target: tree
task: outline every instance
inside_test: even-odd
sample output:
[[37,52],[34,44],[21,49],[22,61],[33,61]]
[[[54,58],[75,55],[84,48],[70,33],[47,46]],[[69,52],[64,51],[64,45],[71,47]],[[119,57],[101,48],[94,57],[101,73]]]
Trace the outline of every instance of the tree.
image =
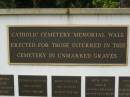
[[130,0],[119,0],[121,1],[117,0],[0,0],[0,8],[92,8],[90,7],[97,8],[110,8],[125,7],[130,7]]
[[120,6],[124,8],[126,7],[130,7],[130,0],[120,0]]
[[114,8],[119,7],[119,2],[118,4],[117,0],[93,0],[93,2],[92,2],[94,7],[99,8]]
[[57,0],[56,5],[57,7],[64,8],[81,8],[92,7],[92,0]]
[[16,8],[33,8],[33,4],[32,0],[15,0]]
[[15,7],[16,3],[15,5],[15,0],[0,0],[0,8],[15,8],[16,6]]

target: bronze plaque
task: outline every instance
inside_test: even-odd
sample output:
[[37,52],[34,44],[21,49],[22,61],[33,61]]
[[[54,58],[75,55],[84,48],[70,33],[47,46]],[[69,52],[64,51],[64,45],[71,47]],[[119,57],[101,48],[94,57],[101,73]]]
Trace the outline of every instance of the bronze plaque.
[[53,76],[52,79],[52,97],[81,97],[81,77],[76,76],[78,77],[72,76]]
[[14,76],[12,75],[0,75],[0,95],[7,96],[14,96]]
[[[39,27],[33,26],[35,27],[23,26],[25,27],[20,26],[16,27],[10,26],[9,29],[9,50],[10,54],[9,59],[10,57],[10,63],[14,64],[31,63],[29,64],[36,63],[72,63],[70,64],[64,64],[67,65],[79,65],[79,63],[81,63],[80,65],[126,65],[127,63],[127,27],[120,26],[118,27],[101,27],[73,26],[54,27],[48,26]],[[57,65],[62,65],[60,64],[56,64]],[[54,65],[54,64],[50,64],[50,65]]]
[[130,77],[120,77],[119,80],[119,97],[130,97]]
[[86,97],[115,97],[115,78],[113,77],[86,77],[86,91],[85,89],[86,93]]
[[47,95],[47,77],[45,76],[20,76],[18,77],[19,83],[19,96],[45,96],[46,97]]

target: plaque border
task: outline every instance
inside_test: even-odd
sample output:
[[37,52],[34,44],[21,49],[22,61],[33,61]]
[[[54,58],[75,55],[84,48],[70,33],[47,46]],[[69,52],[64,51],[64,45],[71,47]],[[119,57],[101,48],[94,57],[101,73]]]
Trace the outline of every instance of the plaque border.
[[[86,66],[84,67],[89,66],[89,67],[92,66],[128,66],[128,55],[129,49],[128,51],[129,44],[129,40],[128,42],[129,38],[129,25],[121,24],[122,25],[112,24],[111,25],[109,24],[105,25],[101,24],[97,25],[99,24],[94,25],[96,24],[92,25],[91,23],[91,25],[83,24],[78,25],[80,24],[67,24],[69,25],[65,24],[60,24],[62,25],[58,24],[57,25],[53,24],[49,24],[51,25],[47,24],[39,25],[26,24],[24,25],[7,25],[7,37],[8,35],[7,39],[8,55],[8,64],[12,65],[16,65],[18,66],[22,65],[27,66],[25,65],[30,66]],[[102,64],[98,63],[54,63],[56,62],[50,63],[19,63],[11,62],[10,59],[10,52],[9,43],[10,45],[9,38],[9,27],[60,27],[58,28],[63,27],[67,27],[71,28],[72,26],[72,28],[77,27],[126,27],[127,29],[127,41],[126,45],[127,43],[126,54],[126,64],[118,64],[112,63],[114,64],[110,63],[106,63],[108,64],[100,63]]]

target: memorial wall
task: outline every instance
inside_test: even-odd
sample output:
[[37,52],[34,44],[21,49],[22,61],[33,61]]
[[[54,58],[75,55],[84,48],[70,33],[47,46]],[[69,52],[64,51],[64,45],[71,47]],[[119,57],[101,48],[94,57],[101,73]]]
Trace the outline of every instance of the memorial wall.
[[38,97],[130,97],[130,55],[129,51],[130,41],[129,39],[130,35],[130,9],[125,8],[123,9],[118,9],[113,9],[25,9],[0,9],[0,45],[0,97],[8,96],[19,97],[33,97],[31,96]]

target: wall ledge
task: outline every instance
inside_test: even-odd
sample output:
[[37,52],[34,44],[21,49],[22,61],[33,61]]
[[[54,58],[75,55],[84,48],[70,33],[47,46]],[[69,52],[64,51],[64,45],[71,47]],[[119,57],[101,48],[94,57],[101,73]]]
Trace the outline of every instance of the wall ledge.
[[18,9],[0,9],[0,15],[130,15],[130,8],[20,8]]

